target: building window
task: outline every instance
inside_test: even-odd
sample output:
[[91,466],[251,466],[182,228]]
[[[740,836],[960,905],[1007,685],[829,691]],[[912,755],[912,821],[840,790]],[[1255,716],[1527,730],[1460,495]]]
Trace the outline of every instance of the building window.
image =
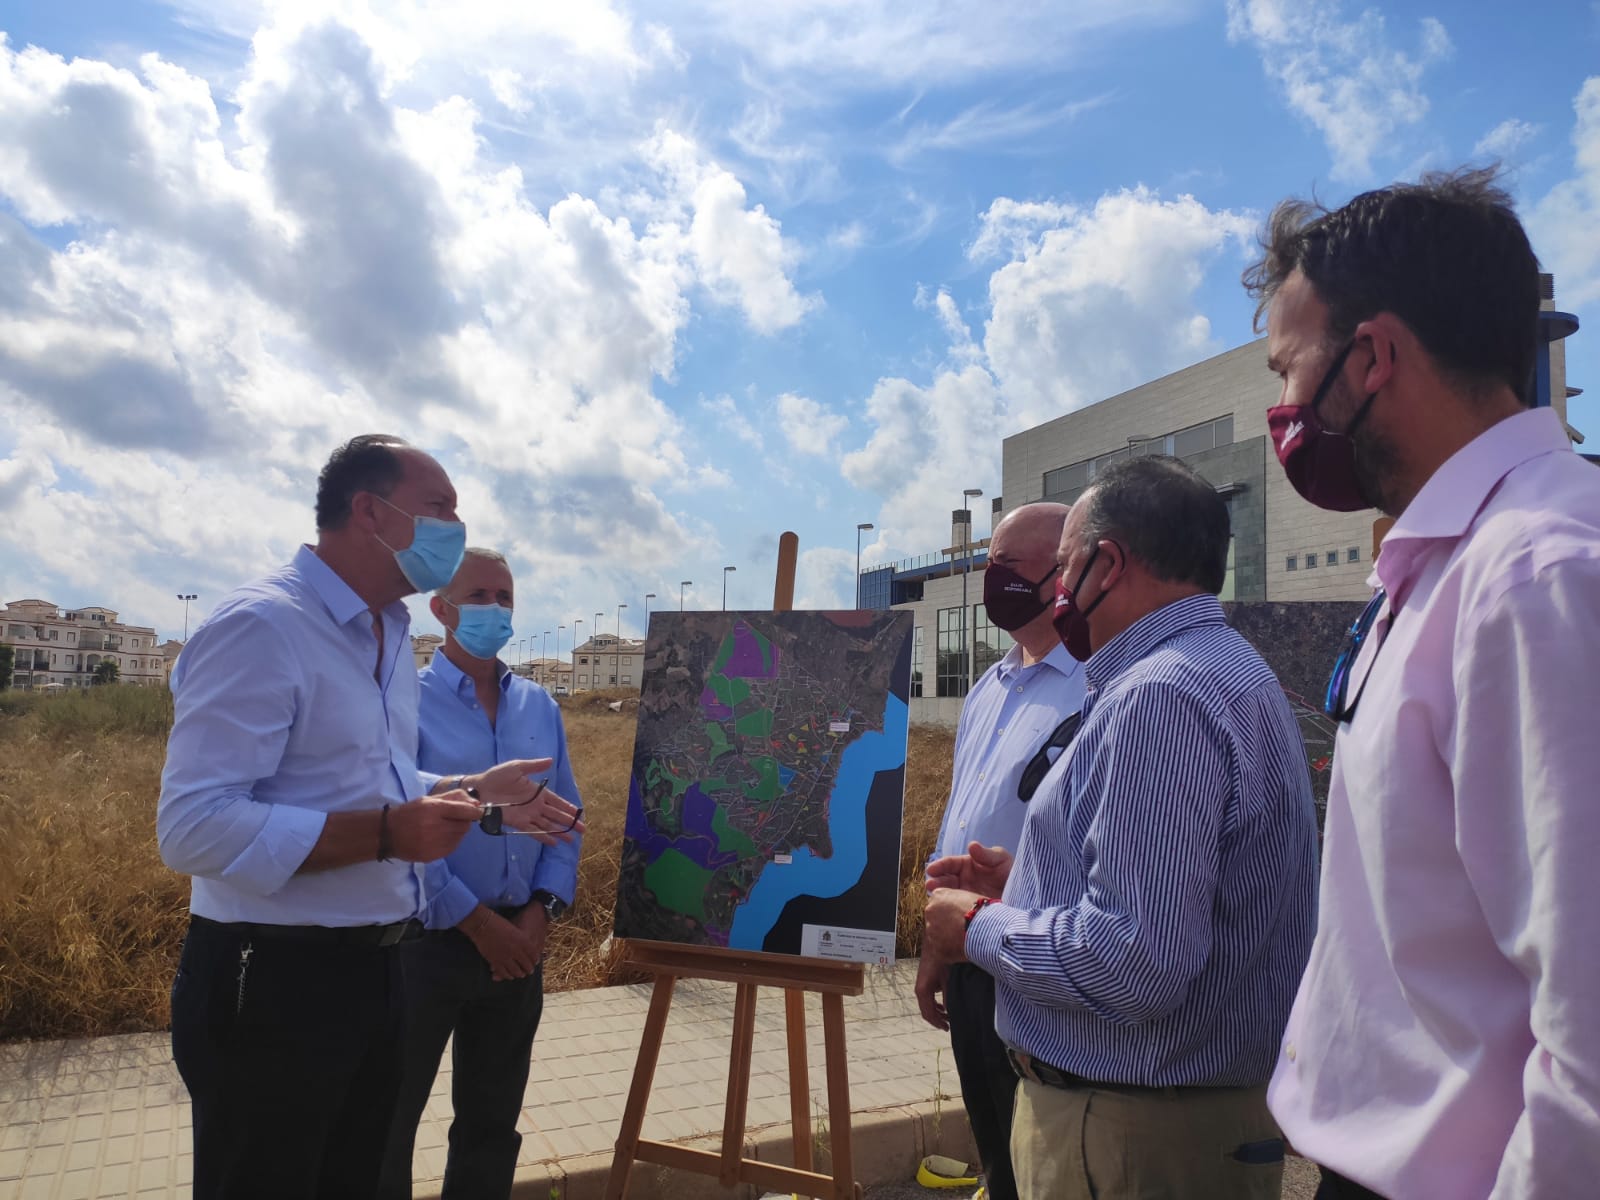
[[1313,569],[1317,567],[1318,563],[1318,555],[1314,552],[1308,552],[1305,557],[1305,561],[1306,569]]
[[622,682],[625,684],[631,684],[631,675],[626,674],[622,676]]
[[580,665],[588,665],[588,660],[587,655],[579,658]]
[[1298,555],[1290,555],[1286,557],[1285,570],[1291,572],[1298,570]]
[[916,625],[914,629],[911,679],[910,686],[910,697],[923,697],[923,677],[922,673],[923,659],[923,641],[924,629],[923,625]]
[[1330,567],[1338,565],[1339,561],[1338,551],[1334,550],[1330,550],[1325,553],[1324,560],[1325,564]]
[[1352,546],[1347,549],[1347,553],[1346,562],[1353,563],[1360,561],[1360,552],[1359,547]]
[[581,684],[587,684],[589,681],[587,675],[580,675],[578,678],[578,682]]
[[966,690],[966,663],[961,625],[962,607],[939,609],[937,616],[937,663],[936,694],[941,697],[964,697]]
[[1014,639],[1006,632],[995,627],[989,620],[985,607],[980,603],[973,606],[974,652],[974,682],[1006,654],[1014,643]]
[[1069,493],[1082,489],[1089,482],[1091,464],[1085,461],[1045,472],[1043,478],[1044,494],[1048,496]]
[[613,673],[609,678],[610,685],[615,686],[617,682],[617,676]]

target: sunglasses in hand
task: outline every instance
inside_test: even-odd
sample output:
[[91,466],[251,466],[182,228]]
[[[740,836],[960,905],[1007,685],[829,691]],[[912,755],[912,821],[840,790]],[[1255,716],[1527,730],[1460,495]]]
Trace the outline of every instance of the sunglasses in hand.
[[[541,780],[531,795],[525,799],[504,804],[483,804],[483,812],[478,823],[484,833],[494,836],[502,836],[508,834],[523,834],[536,837],[539,833],[551,833],[558,834],[572,831],[582,818],[583,810],[580,806],[576,808],[571,822],[565,828],[550,830],[529,830],[507,829],[504,824],[503,809],[528,805],[539,799],[547,787],[547,780]],[[477,788],[467,789],[467,794],[475,800],[480,799]]]

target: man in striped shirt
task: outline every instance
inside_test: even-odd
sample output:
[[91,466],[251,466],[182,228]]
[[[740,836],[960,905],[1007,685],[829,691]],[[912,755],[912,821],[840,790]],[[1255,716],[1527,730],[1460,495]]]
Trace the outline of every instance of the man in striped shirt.
[[1226,507],[1206,480],[1175,459],[1152,457],[1122,461],[1103,473],[1072,508],[1060,545],[1056,627],[1071,653],[1088,661],[1082,728],[1033,798],[1016,858],[981,846],[931,864],[924,953],[940,962],[972,961],[997,977],[997,1026],[1021,1078],[1010,1147],[1020,1195],[1034,1200],[1157,1195],[1170,1198],[1278,1197],[1284,1148],[1264,1102],[1275,1053],[1314,933],[1316,830],[1303,742],[1280,686],[1258,654],[1227,625],[1216,597],[1224,579],[1229,535]]

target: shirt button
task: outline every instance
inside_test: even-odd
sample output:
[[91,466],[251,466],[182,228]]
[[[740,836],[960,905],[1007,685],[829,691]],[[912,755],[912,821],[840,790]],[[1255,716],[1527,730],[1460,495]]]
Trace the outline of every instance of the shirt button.
[[1003,727],[1001,727],[996,729],[995,736],[1000,736],[1005,732]]
[[965,830],[967,827],[967,821],[963,821],[959,823],[959,828]]
[[1297,1058],[1297,1050],[1294,1044],[1291,1042],[1286,1044],[1285,1049],[1285,1056],[1291,1062],[1295,1062]]
[[1023,689],[1019,684],[1015,689],[1018,694],[1022,693]]
[[978,776],[979,781],[983,781],[985,778],[985,773],[980,772]]

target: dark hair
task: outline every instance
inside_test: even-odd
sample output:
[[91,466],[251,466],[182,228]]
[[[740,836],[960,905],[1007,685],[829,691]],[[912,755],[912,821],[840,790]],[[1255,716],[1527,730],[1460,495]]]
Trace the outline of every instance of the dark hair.
[[1360,322],[1386,310],[1403,319],[1438,363],[1467,386],[1506,383],[1520,399],[1527,396],[1535,361],[1540,282],[1538,262],[1506,191],[1498,185],[1497,167],[1426,174],[1417,184],[1399,184],[1360,195],[1333,211],[1313,201],[1286,199],[1275,208],[1260,239],[1265,255],[1243,273],[1244,288],[1257,299],[1256,330],[1278,289],[1294,271],[1301,271],[1329,310],[1329,340],[1342,344]]
[[383,434],[368,434],[354,437],[335,450],[319,475],[316,502],[316,521],[318,530],[336,530],[343,526],[350,516],[353,497],[360,492],[370,492],[386,498],[404,475],[404,465],[396,450],[409,447],[409,443],[399,437]]
[[1090,486],[1083,532],[1089,544],[1104,539],[1116,540],[1158,578],[1166,581],[1192,584],[1217,595],[1225,582],[1230,532],[1228,507],[1212,485],[1181,460],[1167,456],[1143,456],[1118,461],[1098,473]]

